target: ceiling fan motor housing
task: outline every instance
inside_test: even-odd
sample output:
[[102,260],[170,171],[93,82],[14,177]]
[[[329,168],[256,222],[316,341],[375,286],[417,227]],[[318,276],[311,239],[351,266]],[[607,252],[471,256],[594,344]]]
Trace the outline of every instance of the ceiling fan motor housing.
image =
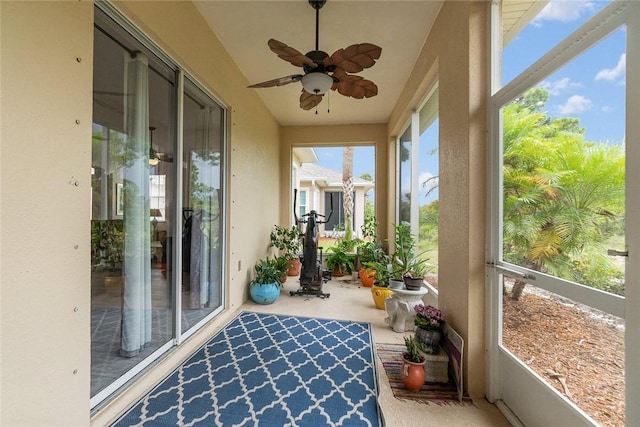
[[318,50],[314,50],[307,53],[305,56],[312,60],[317,66],[317,68],[312,68],[308,65],[304,63],[303,68],[304,72],[307,73],[314,71],[331,72],[335,70],[335,66],[333,65],[325,67],[324,62],[325,58],[328,58],[329,56],[326,52]]
[[326,3],[327,0],[308,0],[309,4],[315,9],[318,10],[322,8]]

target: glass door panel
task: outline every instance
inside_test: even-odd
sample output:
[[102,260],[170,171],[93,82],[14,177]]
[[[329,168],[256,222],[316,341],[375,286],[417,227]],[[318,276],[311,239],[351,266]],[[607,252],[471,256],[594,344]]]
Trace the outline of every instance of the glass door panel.
[[419,171],[413,181],[419,186],[419,216],[418,253],[422,254],[421,257],[427,261],[429,268],[425,280],[437,289],[438,283],[438,245],[439,223],[439,90],[436,88],[419,112],[419,127],[420,131],[419,142]]
[[171,281],[158,267],[166,252],[163,246],[171,229],[172,215],[163,207],[172,196],[165,190],[175,185],[172,166],[155,158],[159,150],[168,153],[175,143],[175,113],[170,106],[175,104],[175,73],[123,31],[116,32],[108,19],[98,13],[94,39],[94,104],[92,148],[92,193],[91,242],[92,246],[91,305],[91,394],[92,398],[140,366],[142,361],[170,341],[173,336],[173,326]]
[[222,167],[221,163],[223,151],[223,110],[190,81],[185,78],[184,105],[183,159],[183,182],[182,245],[182,307],[181,330],[184,333],[222,305],[222,238]]
[[412,149],[411,139],[412,133],[410,125],[401,136],[398,142],[398,159],[399,165],[398,188],[398,224],[404,221],[411,223],[411,206],[412,184]]

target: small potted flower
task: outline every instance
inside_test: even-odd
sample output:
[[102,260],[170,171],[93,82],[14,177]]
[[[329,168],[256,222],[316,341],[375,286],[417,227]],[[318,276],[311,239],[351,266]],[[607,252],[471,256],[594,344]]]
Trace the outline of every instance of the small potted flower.
[[416,315],[414,323],[415,323],[416,329],[415,335],[417,340],[424,344],[425,348],[425,353],[430,354],[437,354],[439,351],[439,345],[443,328],[445,321],[445,316],[440,310],[430,305],[426,306],[422,304],[417,304],[414,308]]
[[404,339],[406,350],[402,354],[403,362],[401,375],[402,381],[406,388],[411,391],[415,391],[420,390],[425,381],[425,375],[424,366],[426,362],[426,358],[420,353],[425,350],[423,344],[417,340],[415,336],[408,337],[404,337]]

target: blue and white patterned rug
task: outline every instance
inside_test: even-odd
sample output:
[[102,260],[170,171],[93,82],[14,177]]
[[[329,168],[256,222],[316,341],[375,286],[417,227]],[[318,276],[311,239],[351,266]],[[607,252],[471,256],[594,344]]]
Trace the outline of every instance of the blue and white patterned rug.
[[370,324],[335,320],[242,312],[221,331],[119,419],[113,426],[286,426],[382,426],[378,410],[376,374]]

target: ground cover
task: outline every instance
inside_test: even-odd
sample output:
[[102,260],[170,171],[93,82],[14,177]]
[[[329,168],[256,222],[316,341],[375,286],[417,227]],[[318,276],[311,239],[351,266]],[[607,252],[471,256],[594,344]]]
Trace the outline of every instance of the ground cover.
[[620,319],[605,315],[572,303],[559,297],[525,291],[520,300],[515,301],[507,296],[503,301],[503,344],[555,388],[574,402],[591,417],[603,426],[624,426],[625,397],[624,364],[624,324]]

